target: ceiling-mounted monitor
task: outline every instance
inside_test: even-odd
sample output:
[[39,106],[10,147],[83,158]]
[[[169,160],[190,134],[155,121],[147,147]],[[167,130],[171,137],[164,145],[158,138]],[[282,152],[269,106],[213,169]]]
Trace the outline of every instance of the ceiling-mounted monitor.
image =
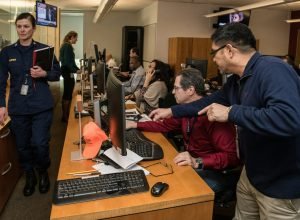
[[41,2],[37,1],[36,4],[36,24],[39,25],[53,27],[57,27],[57,6],[51,5]]

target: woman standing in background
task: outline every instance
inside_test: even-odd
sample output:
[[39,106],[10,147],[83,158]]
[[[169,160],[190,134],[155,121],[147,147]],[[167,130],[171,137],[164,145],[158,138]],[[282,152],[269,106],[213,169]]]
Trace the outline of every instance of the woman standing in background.
[[64,38],[63,42],[60,49],[60,58],[62,75],[64,79],[64,87],[62,101],[62,120],[63,122],[67,122],[69,117],[70,106],[72,98],[73,91],[75,83],[74,77],[74,73],[80,73],[80,69],[77,66],[75,62],[75,58],[74,49],[72,45],[76,43],[77,41],[78,34],[74,31],[70,31]]

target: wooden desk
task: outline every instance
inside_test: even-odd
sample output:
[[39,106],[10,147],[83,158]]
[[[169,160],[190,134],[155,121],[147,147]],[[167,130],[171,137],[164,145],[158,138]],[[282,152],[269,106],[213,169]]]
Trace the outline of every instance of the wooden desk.
[[[164,151],[164,157],[162,160],[172,165],[175,173],[168,175],[159,177],[147,176],[150,188],[155,183],[159,181],[165,182],[169,184],[169,189],[160,197],[155,197],[151,196],[150,192],[140,193],[123,196],[67,205],[52,205],[52,207],[50,219],[93,219],[132,220],[153,220],[168,219],[172,220],[181,219],[197,219],[208,220],[212,219],[214,193],[190,166],[179,167],[173,163],[173,159],[177,153],[173,146],[167,140],[162,134],[156,133],[144,132],[145,136],[161,145]],[[58,176],[58,180],[70,178],[66,173],[80,171],[89,170],[94,163],[90,160],[72,161],[70,159],[71,152],[79,149],[73,142],[79,139],[78,120],[74,118],[73,112],[70,116],[62,156]],[[81,119],[83,125],[92,119],[85,117]],[[143,166],[154,162],[142,162]]]

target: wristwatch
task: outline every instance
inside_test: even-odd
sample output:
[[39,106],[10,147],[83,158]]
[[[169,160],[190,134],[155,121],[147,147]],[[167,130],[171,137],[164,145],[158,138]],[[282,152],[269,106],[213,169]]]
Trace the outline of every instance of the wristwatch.
[[202,169],[203,167],[203,162],[202,158],[198,157],[200,158],[196,158],[195,160],[196,164],[198,164],[197,170],[198,169]]

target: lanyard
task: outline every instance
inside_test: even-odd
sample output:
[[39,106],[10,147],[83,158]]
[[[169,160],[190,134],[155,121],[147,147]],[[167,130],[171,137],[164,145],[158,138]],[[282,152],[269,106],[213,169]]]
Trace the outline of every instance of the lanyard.
[[196,117],[192,117],[191,119],[188,119],[187,124],[186,133],[187,137],[186,146],[186,150],[188,150],[190,142],[191,135],[194,127],[194,125],[196,121]]

